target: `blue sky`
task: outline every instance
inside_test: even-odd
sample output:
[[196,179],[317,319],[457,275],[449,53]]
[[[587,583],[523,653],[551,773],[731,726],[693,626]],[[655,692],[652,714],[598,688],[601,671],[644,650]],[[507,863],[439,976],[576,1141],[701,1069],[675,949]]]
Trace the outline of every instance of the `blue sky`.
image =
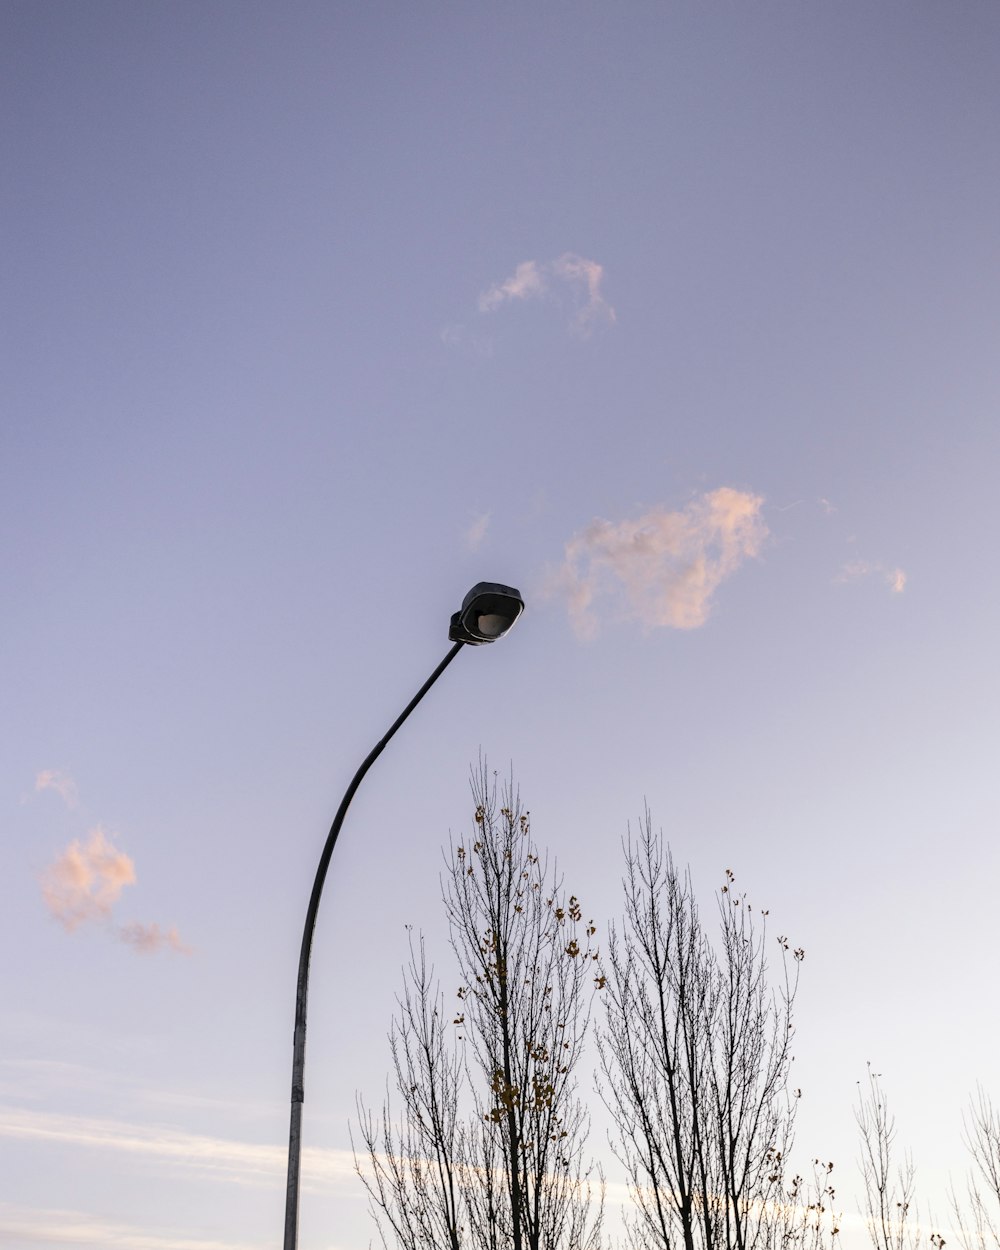
[[[4,630],[0,765],[3,997],[0,1007],[0,1240],[11,1247],[244,1250],[273,1245],[280,1225],[295,964],[308,891],[325,831],[351,773],[446,649],[447,618],[478,579],[520,586],[528,611],[503,645],[463,653],[366,781],[338,845],[313,955],[302,1250],[351,1250],[373,1236],[348,1150],[355,1091],[378,1096],[409,924],[443,949],[437,882],[442,842],[469,824],[468,769],[480,752],[519,780],[537,834],[603,928],[619,909],[620,838],[647,802],[708,903],[727,866],[805,951],[796,1054],[802,1155],[834,1159],[846,1212],[856,1212],[852,1096],[870,1058],[882,1073],[931,1207],[961,1167],[960,1108],[978,1079],[998,1095],[992,881],[998,868],[997,475],[1000,384],[1000,12],[990,3],[404,5],[16,3],[2,5],[3,426],[0,488]],[[595,1107],[594,1147],[615,1177]]]

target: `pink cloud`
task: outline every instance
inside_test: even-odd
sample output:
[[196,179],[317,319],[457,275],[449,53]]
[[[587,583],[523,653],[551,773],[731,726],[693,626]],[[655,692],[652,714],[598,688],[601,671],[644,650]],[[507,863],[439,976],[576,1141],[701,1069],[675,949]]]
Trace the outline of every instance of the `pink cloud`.
[[834,581],[844,583],[860,580],[871,575],[878,575],[895,595],[904,592],[908,580],[906,572],[900,567],[888,569],[882,563],[859,559],[844,564]]
[[86,844],[75,839],[40,876],[43,899],[51,914],[69,932],[86,922],[107,919],[123,888],[134,883],[136,879],[133,860],[113,845],[101,826],[91,829]]
[[76,784],[71,777],[58,770],[42,770],[36,775],[35,784],[35,792],[41,792],[51,790],[58,794],[65,804],[71,809],[76,807],[78,802],[78,793]]
[[477,551],[484,541],[491,518],[491,514],[487,512],[478,516],[468,528],[465,534],[465,546],[470,551]]
[[493,311],[507,301],[536,298],[544,294],[547,288],[547,283],[534,259],[518,264],[514,274],[503,282],[495,285],[479,296],[479,308],[481,312]]
[[578,309],[573,328],[586,336],[601,321],[613,323],[616,319],[615,311],[604,299],[601,293],[604,272],[602,266],[596,262],[567,252],[551,265],[554,274],[571,285],[576,297]]
[[598,599],[609,599],[623,618],[639,622],[646,629],[665,627],[693,630],[707,621],[715,589],[747,559],[758,554],[769,531],[760,514],[762,497],[724,486],[693,500],[685,509],[675,512],[656,506],[637,518],[616,523],[599,519],[571,539],[565,546],[565,560],[549,583],[566,596],[571,623],[578,636],[592,639],[600,629],[594,606]]
[[139,954],[154,954],[165,948],[181,954],[191,954],[191,948],[182,942],[175,926],[164,930],[157,924],[145,925],[138,922],[132,922],[118,929],[118,937]]
[[[116,847],[104,828],[98,826],[90,831],[86,841],[75,840],[42,872],[40,880],[43,900],[50,913],[69,933],[88,923],[110,923],[112,911],[124,888],[137,882],[133,859]],[[164,948],[189,955],[190,950],[182,941],[176,928],[163,929],[160,925],[131,922],[114,931],[121,941],[139,954],[153,954]]]
[[506,302],[541,298],[553,292],[553,283],[567,292],[577,308],[571,327],[585,337],[601,322],[610,323],[615,322],[615,311],[604,299],[601,291],[604,275],[603,267],[596,261],[568,252],[549,263],[540,265],[534,259],[518,264],[513,275],[482,293],[478,302],[480,313],[493,312]]

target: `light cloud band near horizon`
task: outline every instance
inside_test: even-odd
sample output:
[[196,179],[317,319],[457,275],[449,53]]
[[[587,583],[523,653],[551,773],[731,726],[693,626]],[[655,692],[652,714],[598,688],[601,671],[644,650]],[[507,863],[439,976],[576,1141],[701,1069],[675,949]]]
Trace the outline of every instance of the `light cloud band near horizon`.
[[[156,1157],[168,1164],[217,1176],[243,1184],[283,1184],[286,1172],[288,1147],[227,1140],[160,1126],[137,1125],[115,1120],[4,1106],[0,1106],[0,1137],[50,1142],[90,1149],[102,1149]],[[303,1184],[321,1188],[355,1174],[354,1158],[350,1151],[309,1147],[303,1151]]]

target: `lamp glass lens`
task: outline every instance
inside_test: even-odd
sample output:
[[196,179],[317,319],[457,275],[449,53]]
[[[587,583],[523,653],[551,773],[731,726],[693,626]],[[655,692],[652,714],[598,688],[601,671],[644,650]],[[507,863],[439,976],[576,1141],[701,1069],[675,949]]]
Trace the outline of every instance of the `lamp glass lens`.
[[486,613],[478,615],[478,631],[483,637],[495,638],[501,635],[509,624],[509,617],[494,613]]

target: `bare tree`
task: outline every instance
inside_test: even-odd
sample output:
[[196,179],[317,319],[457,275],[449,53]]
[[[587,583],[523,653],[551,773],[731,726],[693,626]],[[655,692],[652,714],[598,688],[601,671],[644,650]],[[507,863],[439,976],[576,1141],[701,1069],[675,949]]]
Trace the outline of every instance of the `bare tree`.
[[575,1071],[582,1054],[592,990],[600,983],[592,922],[584,922],[578,899],[564,896],[560,878],[533,844],[528,815],[510,783],[501,794],[482,766],[473,776],[474,826],[471,835],[448,848],[443,894],[460,981],[457,1007],[449,1012],[421,944],[413,951],[390,1040],[401,1116],[397,1121],[388,1100],[377,1118],[358,1103],[366,1167],[355,1156],[385,1245],[418,1250],[594,1250],[600,1245],[602,1190],[592,1201],[590,1168],[582,1157],[590,1120],[577,1094]]
[[636,1209],[627,1223],[632,1244],[641,1250],[754,1250],[766,1246],[816,1245],[837,1235],[829,1184],[817,1184],[810,1203],[802,1178],[785,1179],[797,1092],[788,1089],[793,1006],[803,951],[779,937],[781,977],[777,990],[770,989],[765,951],[766,911],[754,915],[746,897],[735,892],[729,870],[717,901],[721,938],[717,953],[703,926],[689,876],[678,871],[647,811],[639,838],[626,842],[625,913],[620,931],[612,930],[604,969],[607,1016],[598,1040],[603,1078],[601,1093],[616,1125],[615,1151],[626,1170]]
[[835,1210],[836,1192],[831,1179],[834,1163],[813,1159],[811,1177],[807,1180],[799,1174],[793,1176],[787,1186],[783,1199],[770,1205],[761,1215],[767,1225],[764,1241],[766,1245],[786,1250],[827,1250],[835,1245],[840,1232],[841,1213]]
[[983,1250],[1000,1247],[1000,1113],[982,1086],[977,1086],[976,1093],[970,1099],[968,1110],[963,1116],[963,1140],[972,1162],[966,1185],[964,1207],[953,1188],[950,1203],[955,1217],[957,1235],[964,1250]]
[[867,1228],[875,1250],[915,1250],[920,1243],[920,1230],[914,1203],[915,1171],[911,1156],[905,1154],[899,1163],[895,1157],[896,1124],[880,1082],[881,1074],[873,1072],[869,1062],[867,1086],[859,1086],[858,1104],[855,1111],[861,1146],[860,1167],[864,1184]]

